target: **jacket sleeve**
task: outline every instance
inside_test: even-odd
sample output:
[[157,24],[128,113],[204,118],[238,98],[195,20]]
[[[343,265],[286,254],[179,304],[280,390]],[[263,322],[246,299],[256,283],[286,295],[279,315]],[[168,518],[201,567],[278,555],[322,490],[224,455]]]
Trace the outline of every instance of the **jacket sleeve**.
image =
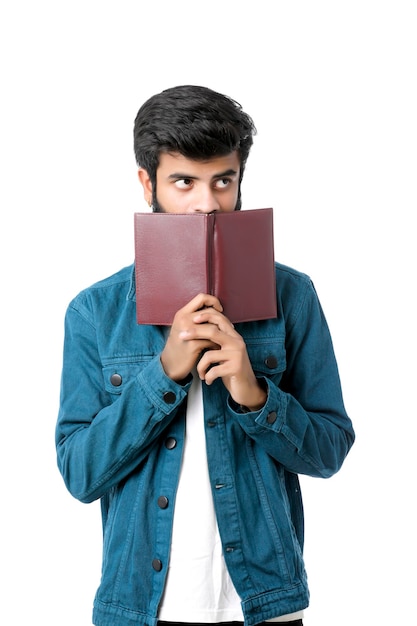
[[[268,389],[268,399],[262,410],[237,416],[244,430],[289,471],[312,476],[329,477],[339,470],[355,439],[352,423],[345,410],[339,374],[329,329],[314,287],[308,277],[304,277],[303,288],[295,301],[296,305],[288,304],[284,293],[281,308],[286,319],[286,369],[278,386],[268,378],[264,379]],[[288,302],[295,298],[287,298]]]
[[165,375],[158,356],[152,358],[142,367],[136,369],[120,395],[114,397],[106,390],[103,378],[101,358],[98,351],[95,326],[89,312],[71,304],[66,312],[63,364],[59,413],[56,428],[56,442],[58,466],[68,489],[74,497],[84,502],[90,502],[99,498],[136,468],[146,457],[150,448],[163,430],[170,424],[187,394],[190,383],[182,385],[176,383]]

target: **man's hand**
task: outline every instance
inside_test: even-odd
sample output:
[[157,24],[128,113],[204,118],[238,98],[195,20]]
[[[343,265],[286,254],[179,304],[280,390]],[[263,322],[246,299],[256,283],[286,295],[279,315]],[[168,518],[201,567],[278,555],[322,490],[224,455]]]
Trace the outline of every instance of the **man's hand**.
[[200,309],[209,307],[214,311],[222,312],[222,307],[219,301],[216,297],[206,294],[200,294],[177,312],[174,318],[166,344],[161,354],[161,362],[165,372],[169,377],[176,381],[183,380],[191,371],[200,357],[203,351],[207,349],[214,350],[219,347],[208,339],[196,337],[193,341],[184,340],[181,333],[186,333],[192,330],[195,325],[193,318]]
[[233,325],[222,313],[220,302],[213,296],[200,294],[176,314],[167,343],[161,357],[162,364],[168,376],[176,380],[184,379],[198,360],[197,369],[200,378],[210,385],[215,379],[220,378],[235,402],[252,410],[259,410],[266,402],[266,393],[259,385],[252,368],[243,338],[235,330]]

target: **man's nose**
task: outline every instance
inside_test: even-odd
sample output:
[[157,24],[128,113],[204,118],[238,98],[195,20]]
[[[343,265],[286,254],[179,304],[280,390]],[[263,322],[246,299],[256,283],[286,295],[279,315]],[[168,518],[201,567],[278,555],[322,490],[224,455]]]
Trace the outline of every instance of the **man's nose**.
[[203,188],[198,191],[193,199],[192,208],[193,212],[207,213],[211,213],[220,210],[220,205],[215,193],[211,188]]

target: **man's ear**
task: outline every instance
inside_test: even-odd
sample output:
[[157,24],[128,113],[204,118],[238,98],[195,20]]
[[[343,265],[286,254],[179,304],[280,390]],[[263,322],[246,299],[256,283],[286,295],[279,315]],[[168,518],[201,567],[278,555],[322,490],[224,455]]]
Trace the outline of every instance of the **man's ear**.
[[138,168],[138,177],[144,191],[144,196],[146,203],[147,201],[148,206],[152,206],[152,193],[153,189],[151,180],[147,171],[143,168]]

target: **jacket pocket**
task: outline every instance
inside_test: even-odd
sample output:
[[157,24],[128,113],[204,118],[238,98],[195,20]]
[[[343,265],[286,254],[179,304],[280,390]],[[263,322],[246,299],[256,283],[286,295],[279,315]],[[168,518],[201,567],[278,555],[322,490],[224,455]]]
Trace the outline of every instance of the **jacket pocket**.
[[128,384],[135,380],[139,373],[146,365],[152,357],[148,357],[134,363],[118,362],[116,361],[111,364],[106,365],[102,368],[105,390],[111,395],[121,395]]
[[254,371],[257,377],[266,377],[272,380],[277,384],[286,368],[286,354],[284,338],[280,337],[276,338],[259,338],[246,340],[247,351]]

